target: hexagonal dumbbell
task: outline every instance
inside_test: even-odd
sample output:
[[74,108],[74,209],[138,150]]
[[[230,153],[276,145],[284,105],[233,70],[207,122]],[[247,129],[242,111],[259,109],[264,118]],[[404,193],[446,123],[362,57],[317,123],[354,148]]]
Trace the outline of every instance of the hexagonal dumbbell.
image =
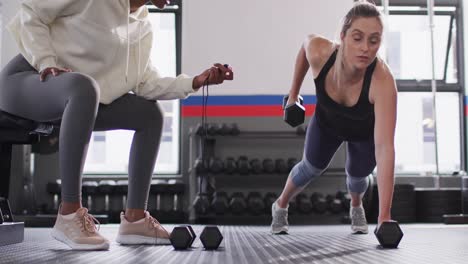
[[298,101],[293,104],[287,105],[288,100],[290,96],[285,96],[283,99],[283,109],[284,113],[283,120],[290,125],[290,126],[295,127],[303,123],[304,123],[305,117],[305,108],[303,105],[303,99],[300,95],[298,98],[299,101]]
[[171,233],[170,240],[171,244],[174,248],[176,250],[183,250],[188,248],[191,247],[196,237],[196,235],[192,227],[188,225],[186,226],[181,226],[175,227]]
[[217,226],[208,226],[203,229],[203,230],[200,236],[200,239],[203,245],[206,250],[214,250],[218,249],[218,248],[221,243],[223,239],[223,237],[220,231]]
[[397,248],[403,236],[403,233],[397,221],[389,221],[387,222],[383,222],[379,227],[374,230],[374,234],[375,234],[380,244],[383,248]]

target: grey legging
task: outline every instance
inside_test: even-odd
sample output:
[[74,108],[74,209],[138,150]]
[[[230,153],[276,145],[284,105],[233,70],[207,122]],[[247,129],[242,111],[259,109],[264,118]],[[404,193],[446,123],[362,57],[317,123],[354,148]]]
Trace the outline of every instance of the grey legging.
[[49,75],[44,82],[40,82],[38,72],[26,61],[22,55],[18,55],[9,62],[0,73],[0,109],[21,117],[42,122],[53,122],[61,120],[59,142],[60,147],[59,156],[60,175],[62,182],[62,200],[68,202],[77,202],[81,200],[81,184],[83,167],[92,131],[101,131],[122,129],[135,131],[130,152],[129,163],[129,182],[127,208],[146,209],[151,178],[161,139],[163,120],[163,112],[157,103],[132,94],[126,94],[107,105],[99,104],[99,86],[91,77],[78,73],[63,73],[58,76]]

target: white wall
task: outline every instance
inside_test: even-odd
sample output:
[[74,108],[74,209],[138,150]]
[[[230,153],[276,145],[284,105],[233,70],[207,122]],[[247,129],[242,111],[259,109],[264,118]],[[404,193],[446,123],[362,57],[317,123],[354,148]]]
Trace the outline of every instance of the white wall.
[[[295,59],[300,46],[307,35],[311,33],[317,33],[334,39],[338,32],[341,20],[352,5],[353,0],[297,0],[293,1],[275,0],[199,0],[191,1],[184,0],[183,5],[183,11],[182,72],[193,75],[199,73],[213,63],[218,62],[231,64],[235,71],[235,80],[227,83],[218,88],[210,89],[210,94],[236,95],[243,94],[284,94],[289,90],[292,78]],[[313,94],[313,82],[311,75],[307,75],[301,94]]]
[[16,45],[8,32],[6,31],[5,26],[11,19],[16,13],[18,9],[20,4],[20,0],[2,0],[2,19],[3,23],[2,24],[1,31],[2,37],[0,38],[2,42],[1,49],[1,66],[3,67],[12,58],[17,55],[19,51]]

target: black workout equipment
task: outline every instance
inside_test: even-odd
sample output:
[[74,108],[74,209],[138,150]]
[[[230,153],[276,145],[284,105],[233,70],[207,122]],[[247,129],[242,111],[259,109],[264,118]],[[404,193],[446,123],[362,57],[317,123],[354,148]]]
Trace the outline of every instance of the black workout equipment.
[[337,199],[331,195],[327,195],[326,197],[327,207],[329,211],[335,214],[337,214],[343,211],[343,206],[341,200]]
[[341,201],[342,207],[344,211],[349,211],[350,209],[350,207],[351,197],[349,193],[342,191],[337,191],[335,198]]
[[375,234],[380,244],[383,248],[397,248],[403,236],[403,233],[397,221],[389,221],[387,222],[383,222],[379,227],[374,230],[374,234]]
[[220,215],[224,214],[228,211],[229,207],[229,201],[228,196],[226,192],[216,192],[213,194],[213,198],[211,204],[211,209],[215,214]]
[[208,135],[213,136],[220,135],[221,127],[219,124],[213,123],[211,124],[209,124],[208,127],[207,131]]
[[324,197],[323,194],[315,192],[311,195],[311,201],[313,206],[313,210],[317,213],[322,214],[326,212],[327,208],[327,202]]
[[237,169],[239,173],[244,175],[249,174],[250,170],[250,166],[248,160],[249,159],[245,156],[240,156],[238,160],[237,161]]
[[188,248],[191,247],[196,237],[196,235],[191,226],[176,226],[171,233],[170,238],[171,245],[173,246],[175,250],[183,250]]
[[237,165],[235,159],[232,157],[228,157],[225,162],[225,173],[230,174],[232,174],[236,172],[237,170]]
[[231,130],[230,134],[233,136],[236,136],[240,134],[241,132],[237,124],[236,123],[232,123],[231,126]]
[[198,194],[194,200],[193,203],[193,207],[197,215],[204,215],[208,214],[210,207],[210,202],[207,194]]
[[251,172],[255,174],[259,174],[263,172],[262,164],[261,163],[259,159],[255,158],[249,161],[250,165]]
[[212,157],[211,159],[210,157],[209,166],[210,172],[216,174],[221,173],[224,169],[224,163],[220,158]]
[[101,212],[108,213],[110,212],[110,195],[114,194],[116,182],[112,180],[101,180],[99,183],[97,190],[98,193],[100,194],[104,194],[104,207],[102,211],[101,209]]
[[196,159],[194,164],[194,168],[197,174],[203,173],[208,171],[209,167],[209,162],[205,161],[205,162],[201,159]]
[[93,203],[94,199],[93,200],[93,195],[97,193],[98,183],[95,181],[83,181],[82,185],[82,189],[83,195],[84,206],[87,207],[90,212],[94,212],[94,207]]
[[301,193],[297,195],[295,201],[296,199],[296,207],[298,212],[304,214],[308,214],[312,212],[313,206],[310,200],[305,194]]
[[289,97],[290,96],[285,96],[283,99],[283,107],[284,113],[283,120],[290,125],[290,126],[295,127],[303,123],[304,123],[305,117],[305,108],[303,105],[303,99],[300,95],[299,98],[298,96],[299,102],[295,102],[294,104],[288,105],[287,104]]
[[276,173],[283,174],[288,173],[288,167],[286,161],[284,159],[278,158],[280,159],[276,159],[275,164],[275,169]]
[[8,201],[6,198],[0,197],[0,246],[14,244],[23,242],[24,238],[24,222],[14,222],[13,215]]
[[265,210],[265,205],[261,195],[259,192],[250,192],[247,197],[247,206],[250,213],[254,215],[258,215],[262,214]]
[[230,204],[229,202],[229,207],[230,211],[234,214],[241,214],[245,212],[246,210],[247,205],[245,197],[243,193],[239,192],[235,192],[231,197]]
[[264,158],[262,165],[263,165],[263,169],[265,173],[274,173],[276,168],[275,169],[275,164],[272,159],[268,158],[266,158],[265,160]]
[[267,213],[271,212],[272,204],[276,201],[278,197],[277,194],[276,194],[272,192],[267,192],[264,197],[265,211]]
[[295,158],[289,158],[287,162],[288,170],[289,173],[293,168],[298,162],[299,161]]
[[200,236],[200,239],[203,245],[206,250],[214,250],[218,249],[218,248],[221,243],[223,239],[223,237],[220,231],[217,226],[206,226],[203,230]]
[[46,188],[46,189],[48,193],[53,195],[53,211],[54,213],[58,211],[59,203],[60,203],[61,187],[61,183],[58,179],[57,181],[47,183]]

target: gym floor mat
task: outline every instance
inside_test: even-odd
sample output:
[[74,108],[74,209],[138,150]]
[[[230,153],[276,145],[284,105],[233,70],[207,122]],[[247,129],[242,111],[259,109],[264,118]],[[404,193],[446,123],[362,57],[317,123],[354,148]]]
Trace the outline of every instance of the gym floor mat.
[[[207,263],[236,264],[243,263],[247,264],[260,263],[327,263],[331,264],[342,263],[374,263],[383,264],[410,263],[414,264],[419,263],[468,263],[468,225],[449,226],[440,224],[401,224],[404,235],[398,249],[379,249],[377,240],[372,232],[375,226],[369,226],[369,235],[351,235],[349,225],[325,226],[290,226],[290,235],[270,235],[268,226],[219,226],[224,238],[219,249],[215,251],[208,251],[204,250],[198,237],[190,250],[176,251],[170,246],[121,246],[114,241],[118,231],[118,225],[101,225],[101,233],[111,241],[110,251],[71,251],[68,247],[53,239],[49,234],[51,228],[26,228],[24,243],[0,247],[0,263],[111,263],[115,261],[119,264],[130,263],[134,264],[149,263],[179,264],[184,263],[196,264]],[[194,228],[197,235],[201,233],[203,226],[197,224]],[[168,230],[172,230],[175,225],[164,225]]]

